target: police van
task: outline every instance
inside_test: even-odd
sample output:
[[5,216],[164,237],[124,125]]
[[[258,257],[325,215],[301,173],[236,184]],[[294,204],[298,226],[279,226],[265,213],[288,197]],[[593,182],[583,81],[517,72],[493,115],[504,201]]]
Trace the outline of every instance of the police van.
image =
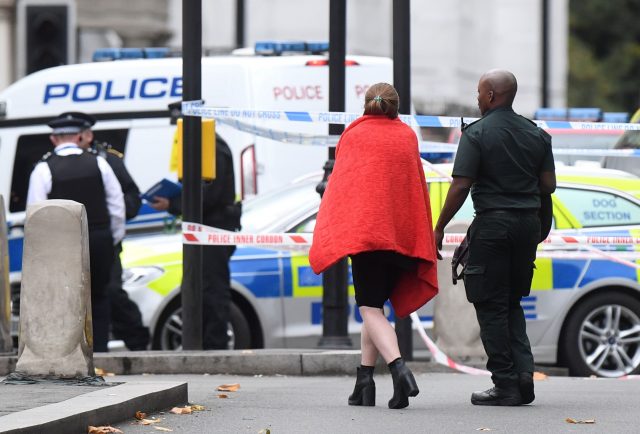
[[[19,293],[22,265],[23,231],[29,176],[36,162],[52,148],[48,121],[64,111],[83,111],[98,119],[93,131],[97,141],[106,142],[124,154],[125,163],[141,191],[145,191],[163,178],[175,179],[176,175],[170,172],[172,146],[177,126],[171,123],[169,104],[182,100],[182,58],[172,57],[168,50],[146,49],[112,49],[96,52],[94,62],[56,67],[39,71],[19,80],[0,93],[0,193],[3,197],[9,230],[9,266],[12,291],[12,312],[15,319],[19,311]],[[255,49],[243,49],[224,56],[202,57],[202,98],[207,106],[266,110],[311,111],[328,111],[329,86],[328,43],[284,43],[256,43]],[[218,123],[215,130],[229,145],[233,152],[238,196],[244,197],[266,192],[312,170],[320,170],[327,158],[327,146],[314,146],[275,140]],[[393,81],[392,61],[388,58],[348,55],[346,59],[346,83],[345,104],[347,112],[362,112],[365,92],[373,83]],[[127,223],[127,233],[161,231],[173,218],[166,213],[155,211],[145,203],[138,216]],[[328,125],[319,123],[289,124],[252,120],[251,125],[278,132],[286,131],[322,137],[327,135]]]
[[[167,50],[147,49],[112,49],[97,52],[92,63],[62,66],[39,71],[19,80],[0,93],[0,193],[4,198],[9,226],[9,256],[12,287],[19,290],[24,219],[29,176],[34,164],[52,148],[46,123],[64,111],[81,111],[93,115],[98,121],[94,128],[96,139],[110,144],[124,155],[125,163],[142,192],[162,179],[176,177],[169,172],[173,138],[177,127],[170,122],[169,104],[182,100],[182,59],[170,56]],[[328,43],[257,43],[255,49],[243,49],[228,55],[202,58],[202,98],[208,106],[267,110],[324,111],[328,110]],[[218,123],[216,131],[230,146],[233,151],[238,195],[247,196],[268,191],[312,170],[320,170],[327,158],[327,148],[274,140]],[[361,112],[364,102],[364,95],[369,86],[377,82],[392,82],[392,61],[387,58],[363,56],[346,56],[345,111]],[[157,230],[169,216],[145,205],[138,216],[127,224],[128,233],[137,230]],[[310,123],[295,125],[252,120],[250,124],[278,130],[321,136],[327,134],[327,125]]]

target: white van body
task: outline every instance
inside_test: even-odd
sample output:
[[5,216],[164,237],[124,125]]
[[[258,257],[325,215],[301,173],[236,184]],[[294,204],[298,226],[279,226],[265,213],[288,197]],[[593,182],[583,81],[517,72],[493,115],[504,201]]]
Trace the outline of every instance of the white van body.
[[[0,93],[0,193],[4,196],[9,226],[10,276],[14,286],[20,279],[24,211],[29,175],[35,162],[51,148],[47,122],[62,112],[81,111],[95,116],[98,121],[94,128],[96,139],[107,141],[124,153],[126,166],[142,192],[163,178],[176,178],[169,171],[171,148],[176,126],[170,123],[168,104],[182,100],[182,62],[180,58],[160,58],[109,61],[62,66],[36,72],[18,81]],[[328,66],[324,55],[297,54],[276,56],[238,55],[202,57],[202,98],[208,106],[273,110],[308,111],[328,111]],[[321,169],[327,158],[327,147],[278,142],[240,131],[219,122],[216,129],[218,134],[227,141],[234,154],[237,193],[253,173],[257,172],[257,193],[265,192],[311,171]],[[348,56],[351,66],[346,67],[346,112],[361,112],[367,87],[377,82],[392,82],[392,61],[386,57]],[[252,125],[265,126],[277,130],[327,135],[328,125],[317,123],[276,123],[269,121],[251,121]],[[137,228],[160,229],[168,216],[143,206],[140,215],[128,223],[128,230]],[[254,152],[256,170],[241,166],[240,155],[249,148]]]

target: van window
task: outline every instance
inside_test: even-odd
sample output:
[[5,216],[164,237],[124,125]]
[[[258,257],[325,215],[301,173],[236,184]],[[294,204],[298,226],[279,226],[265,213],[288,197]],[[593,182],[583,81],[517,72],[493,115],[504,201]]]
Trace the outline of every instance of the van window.
[[572,214],[581,224],[584,228],[604,226],[636,225],[640,223],[640,206],[632,201],[614,194],[606,192],[569,188],[557,188],[555,194]]
[[[24,135],[19,137],[16,150],[11,185],[9,208],[10,212],[20,212],[25,210],[28,190],[29,178],[33,169],[40,159],[47,153],[52,151],[53,147],[49,138],[49,134],[36,134],[32,135]],[[109,143],[118,151],[124,153],[128,132],[125,128],[116,130],[94,130],[94,137],[96,141]]]

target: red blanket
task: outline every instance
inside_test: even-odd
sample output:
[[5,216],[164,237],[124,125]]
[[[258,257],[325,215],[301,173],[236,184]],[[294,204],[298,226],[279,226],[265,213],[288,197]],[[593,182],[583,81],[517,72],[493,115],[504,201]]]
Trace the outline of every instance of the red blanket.
[[403,273],[390,298],[396,314],[403,318],[419,308],[436,295],[438,291],[436,257],[428,192],[419,153],[415,131],[398,119],[391,120],[383,116],[366,115],[353,122],[343,133],[337,146],[335,165],[322,200],[315,228],[309,259],[314,272],[320,273],[342,258],[360,252],[376,250],[388,250],[419,259],[419,264],[416,271]]

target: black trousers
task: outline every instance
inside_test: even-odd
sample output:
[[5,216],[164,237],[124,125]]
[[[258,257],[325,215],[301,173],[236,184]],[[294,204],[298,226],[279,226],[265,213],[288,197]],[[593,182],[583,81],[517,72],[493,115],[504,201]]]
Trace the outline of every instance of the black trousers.
[[148,328],[143,325],[141,313],[136,303],[129,298],[128,294],[122,287],[122,267],[120,256],[122,249],[121,242],[115,248],[115,255],[108,285],[108,289],[110,298],[111,318],[111,330],[115,338],[124,341],[127,348],[132,351],[143,350],[147,349],[150,337]]
[[114,258],[114,248],[112,235],[110,229],[89,229],[89,236],[90,264],[91,286],[91,298],[93,333],[93,352],[104,352],[108,351],[109,330],[110,316],[110,301],[109,292],[107,287]]
[[204,350],[213,349],[228,349],[229,337],[227,332],[230,319],[231,294],[229,260],[235,250],[235,246],[203,246],[203,346]]
[[465,288],[468,300],[474,304],[480,328],[482,342],[488,357],[487,368],[492,374],[492,380],[498,386],[507,387],[517,383],[519,372],[533,372],[534,363],[529,341],[526,332],[526,325],[524,313],[520,303],[522,297],[529,294],[533,273],[536,248],[540,238],[540,222],[537,213],[532,211],[500,211],[486,212],[476,216],[469,230],[469,259],[464,274]]

